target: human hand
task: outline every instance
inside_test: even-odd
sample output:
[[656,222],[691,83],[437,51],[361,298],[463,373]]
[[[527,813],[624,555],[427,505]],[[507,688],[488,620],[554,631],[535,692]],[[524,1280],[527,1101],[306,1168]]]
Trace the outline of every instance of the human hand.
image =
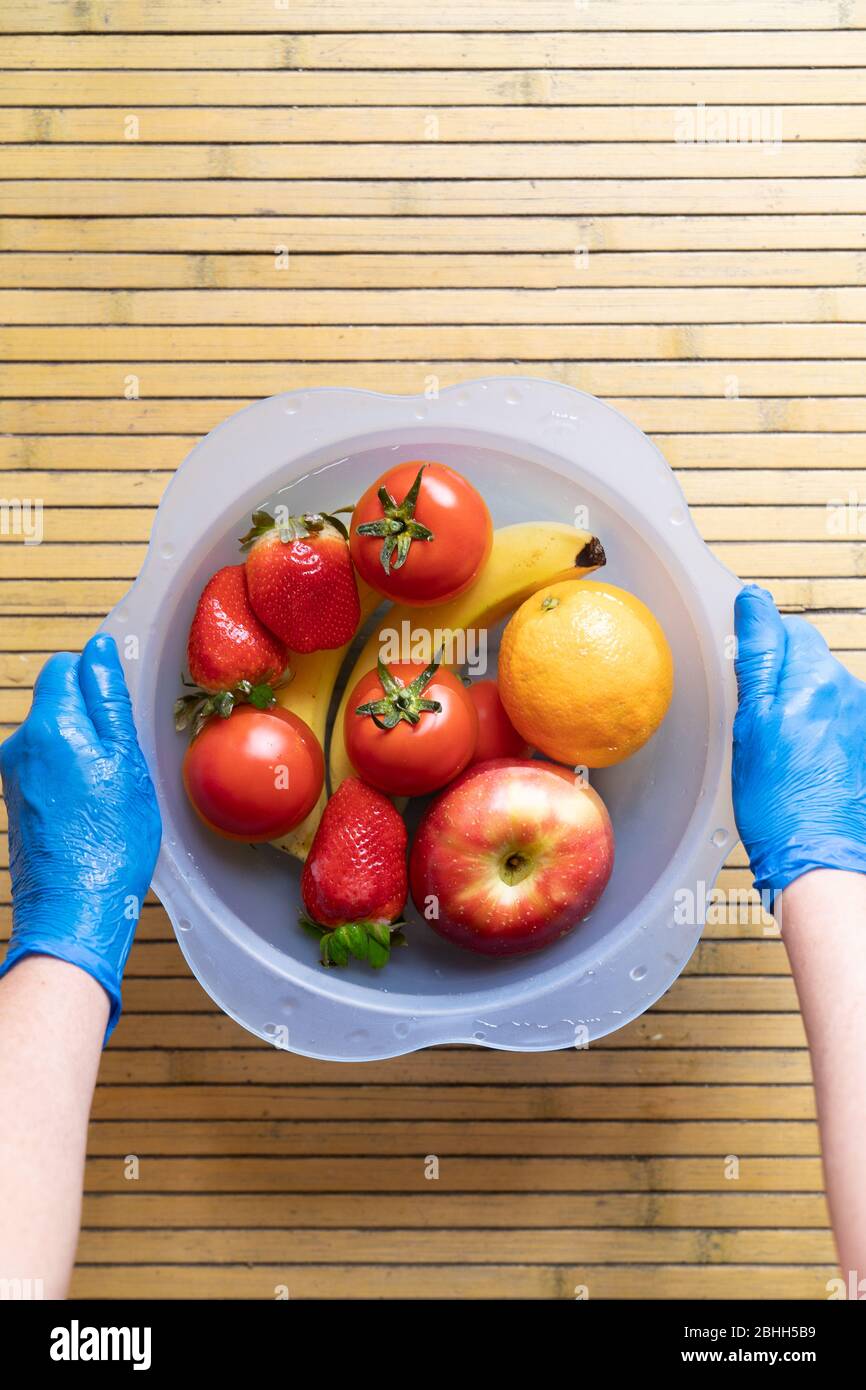
[[831,654],[822,636],[809,622],[797,617],[781,618],[769,593],[754,584],[739,593],[735,606],[739,703],[733,731],[733,796],[736,821],[759,890],[768,889],[774,896],[803,874],[818,867],[866,872],[866,684],[852,676]]
[[99,634],[88,642],[80,657],[64,652],[51,657],[38,677],[28,718],[0,748],[0,770],[8,812],[13,903],[13,936],[0,975],[25,956],[38,954],[55,956],[87,971],[105,988],[111,1004],[106,1042],[120,1016],[122,975],[160,846],[161,824],[154,790],[136,735],[129,696],[113,638]]

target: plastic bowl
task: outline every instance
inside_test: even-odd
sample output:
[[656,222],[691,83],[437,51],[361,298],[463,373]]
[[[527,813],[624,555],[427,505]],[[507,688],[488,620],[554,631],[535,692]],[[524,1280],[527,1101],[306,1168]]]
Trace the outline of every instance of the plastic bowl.
[[[202,440],[179,469],[159,508],[141,577],[105,622],[123,656],[142,744],[156,783],[165,833],[154,883],[191,970],[214,1001],[245,1028],[281,1048],[324,1059],[368,1060],[403,1054],[429,1045],[460,1042],[522,1052],[581,1046],[630,1022],[660,997],[680,974],[700,937],[703,898],[736,840],[730,796],[730,731],[736,700],[730,636],[738,581],[707,549],[690,518],[682,492],[660,453],[638,428],[603,402],[571,388],[531,378],[491,378],[448,389],[434,400],[337,389],[304,390],[267,399],[231,417]],[[352,502],[381,471],[402,459],[434,456],[464,472],[488,500],[496,525],[543,517],[588,527],[602,539],[609,561],[600,576],[641,597],[661,620],[674,654],[677,686],[662,728],[639,753],[619,766],[591,774],[612,815],[618,847],[611,882],[592,916],[549,949],[526,957],[496,960],[474,956],[443,941],[416,917],[408,943],[381,973],[356,963],[341,971],[317,964],[317,943],[297,926],[300,866],[274,849],[223,842],[199,824],[182,791],[180,765],[187,740],[173,731],[172,709],[185,659],[186,635],[199,592],[212,571],[239,558],[237,541],[256,506],[288,501],[293,511],[332,508]]]

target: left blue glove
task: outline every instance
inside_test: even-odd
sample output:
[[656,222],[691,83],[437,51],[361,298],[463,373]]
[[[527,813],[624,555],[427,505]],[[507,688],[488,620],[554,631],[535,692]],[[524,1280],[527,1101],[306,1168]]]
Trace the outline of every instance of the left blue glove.
[[121,978],[158,853],[162,827],[154,790],[137,738],[129,695],[113,638],[100,634],[90,640],[79,658],[66,652],[50,657],[36,682],[31,710],[22,726],[0,747],[0,771],[8,810],[14,929],[0,976],[28,954],[52,955],[89,972],[105,989],[111,1002],[106,1042],[121,1015]]

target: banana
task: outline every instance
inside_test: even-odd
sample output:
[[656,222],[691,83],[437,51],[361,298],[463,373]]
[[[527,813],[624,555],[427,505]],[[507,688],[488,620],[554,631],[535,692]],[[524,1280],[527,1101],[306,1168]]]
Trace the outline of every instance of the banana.
[[527,522],[496,529],[490,557],[478,580],[466,591],[444,604],[423,608],[392,605],[366,643],[350,675],[332,729],[330,751],[330,779],[332,793],[353,770],[346,753],[344,737],[344,715],[350,692],[363,674],[373,668],[393,634],[410,636],[411,653],[402,659],[429,661],[436,652],[443,633],[456,635],[470,629],[485,629],[499,621],[537,590],[559,580],[583,577],[605,564],[604,548],[596,537],[562,523]]
[[[288,663],[293,674],[289,683],[276,691],[277,704],[297,715],[309,725],[324,749],[325,745],[327,716],[335,684],[351,643],[340,648],[304,654],[289,652]],[[286,835],[271,843],[277,848],[301,860],[306,858],[323,812],[327,797],[324,788],[316,805],[307,818]],[[381,602],[381,596],[356,575],[361,609],[361,625],[366,622]]]

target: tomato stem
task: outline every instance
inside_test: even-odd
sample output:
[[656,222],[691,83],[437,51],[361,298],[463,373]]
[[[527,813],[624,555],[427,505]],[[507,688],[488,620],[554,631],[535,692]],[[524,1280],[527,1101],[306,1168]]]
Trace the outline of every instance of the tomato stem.
[[403,501],[398,503],[385,486],[378,487],[377,494],[384,513],[382,519],[360,525],[357,529],[357,535],[383,538],[384,542],[380,554],[380,562],[387,575],[403,566],[408,556],[413,540],[430,541],[434,540],[434,532],[415,519],[415,511],[425,465],[422,465]]
[[383,731],[389,731],[402,721],[414,725],[418,723],[423,713],[441,713],[441,702],[423,697],[423,692],[439,668],[439,660],[434,660],[406,687],[391,672],[380,657],[377,664],[377,671],[384,697],[358,706],[354,712],[358,715],[371,717],[375,725]]

